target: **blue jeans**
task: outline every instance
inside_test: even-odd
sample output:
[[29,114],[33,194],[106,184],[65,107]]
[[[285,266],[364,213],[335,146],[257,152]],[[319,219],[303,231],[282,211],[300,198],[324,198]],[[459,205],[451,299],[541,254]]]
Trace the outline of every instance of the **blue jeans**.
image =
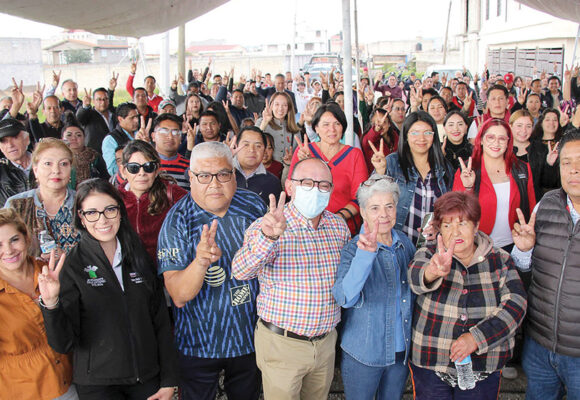
[[501,377],[500,371],[494,372],[485,379],[477,382],[475,388],[470,390],[462,390],[457,387],[452,387],[438,377],[434,371],[411,364],[411,368],[414,393],[414,400],[497,400],[499,397],[499,392]]
[[372,367],[361,363],[342,350],[341,370],[344,387],[345,396],[347,400],[353,399],[370,400],[401,399],[409,372],[408,365],[403,364],[405,352],[398,353],[394,364],[384,367]]
[[524,345],[522,360],[522,365],[527,377],[527,381],[526,400],[554,400],[561,399],[563,395],[567,392],[567,400],[580,400],[580,357],[574,357],[557,354],[545,348],[529,337],[526,337]]

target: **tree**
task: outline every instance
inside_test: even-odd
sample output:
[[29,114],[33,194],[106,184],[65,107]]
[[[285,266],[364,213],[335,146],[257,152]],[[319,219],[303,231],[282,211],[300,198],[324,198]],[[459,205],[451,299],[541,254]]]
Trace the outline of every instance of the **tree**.
[[92,60],[92,56],[90,50],[78,49],[72,50],[66,50],[63,52],[65,61],[67,64],[78,63],[90,63]]

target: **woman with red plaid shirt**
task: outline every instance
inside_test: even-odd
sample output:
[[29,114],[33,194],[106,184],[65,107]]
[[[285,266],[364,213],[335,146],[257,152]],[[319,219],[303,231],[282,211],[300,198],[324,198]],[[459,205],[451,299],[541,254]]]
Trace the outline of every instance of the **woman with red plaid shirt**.
[[[515,332],[525,316],[527,303],[525,290],[509,254],[494,246],[489,236],[478,230],[481,210],[477,197],[464,192],[448,192],[435,201],[433,225],[438,232],[437,243],[421,248],[409,265],[409,281],[412,291],[418,295],[416,302],[413,320],[411,370],[416,400],[429,399],[498,399],[501,369],[512,356]],[[463,360],[470,355],[476,382],[475,388],[468,390],[460,390],[457,384],[457,372],[454,363]]]

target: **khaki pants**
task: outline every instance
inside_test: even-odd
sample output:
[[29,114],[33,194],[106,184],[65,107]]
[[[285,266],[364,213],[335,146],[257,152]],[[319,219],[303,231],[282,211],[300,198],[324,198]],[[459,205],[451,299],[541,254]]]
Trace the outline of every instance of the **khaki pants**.
[[265,400],[326,400],[328,395],[334,374],[335,348],[337,333],[335,329],[324,338],[317,341],[307,341],[285,337],[271,331],[259,321],[255,331],[256,362],[262,373],[264,394]]

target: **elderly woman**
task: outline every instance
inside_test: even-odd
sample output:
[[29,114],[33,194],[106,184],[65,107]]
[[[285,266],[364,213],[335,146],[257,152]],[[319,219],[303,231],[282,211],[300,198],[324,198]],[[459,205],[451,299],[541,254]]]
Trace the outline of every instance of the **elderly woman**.
[[[409,266],[409,280],[412,291],[418,295],[413,318],[411,369],[416,400],[431,399],[495,399],[499,390],[501,369],[511,357],[514,345],[514,335],[525,315],[527,303],[525,290],[509,254],[494,246],[489,236],[478,230],[481,209],[476,197],[466,192],[451,192],[443,195],[435,203],[433,225],[438,232],[437,243],[420,248]],[[466,357],[471,357],[472,367],[476,383],[473,389],[462,390],[458,388],[457,362],[467,362]]]
[[415,247],[406,235],[394,229],[396,218],[396,206],[399,196],[399,188],[392,178],[384,175],[374,175],[360,186],[357,196],[364,222],[363,231],[346,245],[342,252],[333,294],[338,304],[345,308],[343,318],[341,371],[347,399],[401,399],[409,371],[407,364],[410,351],[411,319],[413,296],[407,281],[407,266],[415,252]]
[[[160,159],[158,154],[150,144],[140,140],[136,140],[128,143],[123,151],[122,160],[123,176],[127,179],[127,183],[119,188],[119,191],[127,210],[130,223],[145,245],[146,250],[155,265],[157,260],[157,242],[160,229],[167,213],[175,203],[188,193],[175,183],[172,178],[159,172]],[[152,134],[154,138],[159,134],[157,126]]]
[[294,153],[288,175],[292,176],[293,167],[300,160],[310,157],[316,157],[327,163],[332,173],[334,185],[327,210],[340,216],[346,221],[353,235],[358,232],[358,225],[360,225],[359,206],[356,200],[356,194],[360,184],[368,178],[368,172],[362,151],[357,148],[341,143],[343,137],[347,127],[346,116],[337,103],[331,102],[321,106],[317,111],[311,123],[320,138],[320,142],[301,144]]
[[[54,138],[45,138],[37,144],[32,155],[32,167],[38,182],[38,188],[15,195],[8,199],[4,207],[13,207],[23,219],[31,233],[31,255],[38,256],[42,254],[40,245],[42,240],[41,236],[46,237],[45,231],[55,240],[58,252],[63,251],[67,253],[76,245],[80,237],[73,224],[73,204],[75,192],[67,187],[71,178],[72,167],[74,156],[72,151],[62,140]],[[45,254],[45,258],[49,255]]]
[[73,161],[73,176],[71,180],[71,187],[75,189],[82,182],[88,179],[97,177],[105,179],[109,179],[109,175],[107,170],[105,161],[97,151],[89,147],[85,146],[85,136],[83,128],[76,121],[72,113],[68,113],[66,119],[65,125],[62,129],[62,140],[66,142],[74,154]]
[[70,400],[77,399],[76,390],[71,384],[72,374],[72,367],[68,356],[54,351],[48,344],[42,314],[38,304],[39,298],[38,277],[45,263],[28,255],[31,239],[26,226],[20,216],[12,209],[2,209],[0,213],[0,321],[2,321],[2,340],[0,340],[0,383],[3,398],[27,400]]

